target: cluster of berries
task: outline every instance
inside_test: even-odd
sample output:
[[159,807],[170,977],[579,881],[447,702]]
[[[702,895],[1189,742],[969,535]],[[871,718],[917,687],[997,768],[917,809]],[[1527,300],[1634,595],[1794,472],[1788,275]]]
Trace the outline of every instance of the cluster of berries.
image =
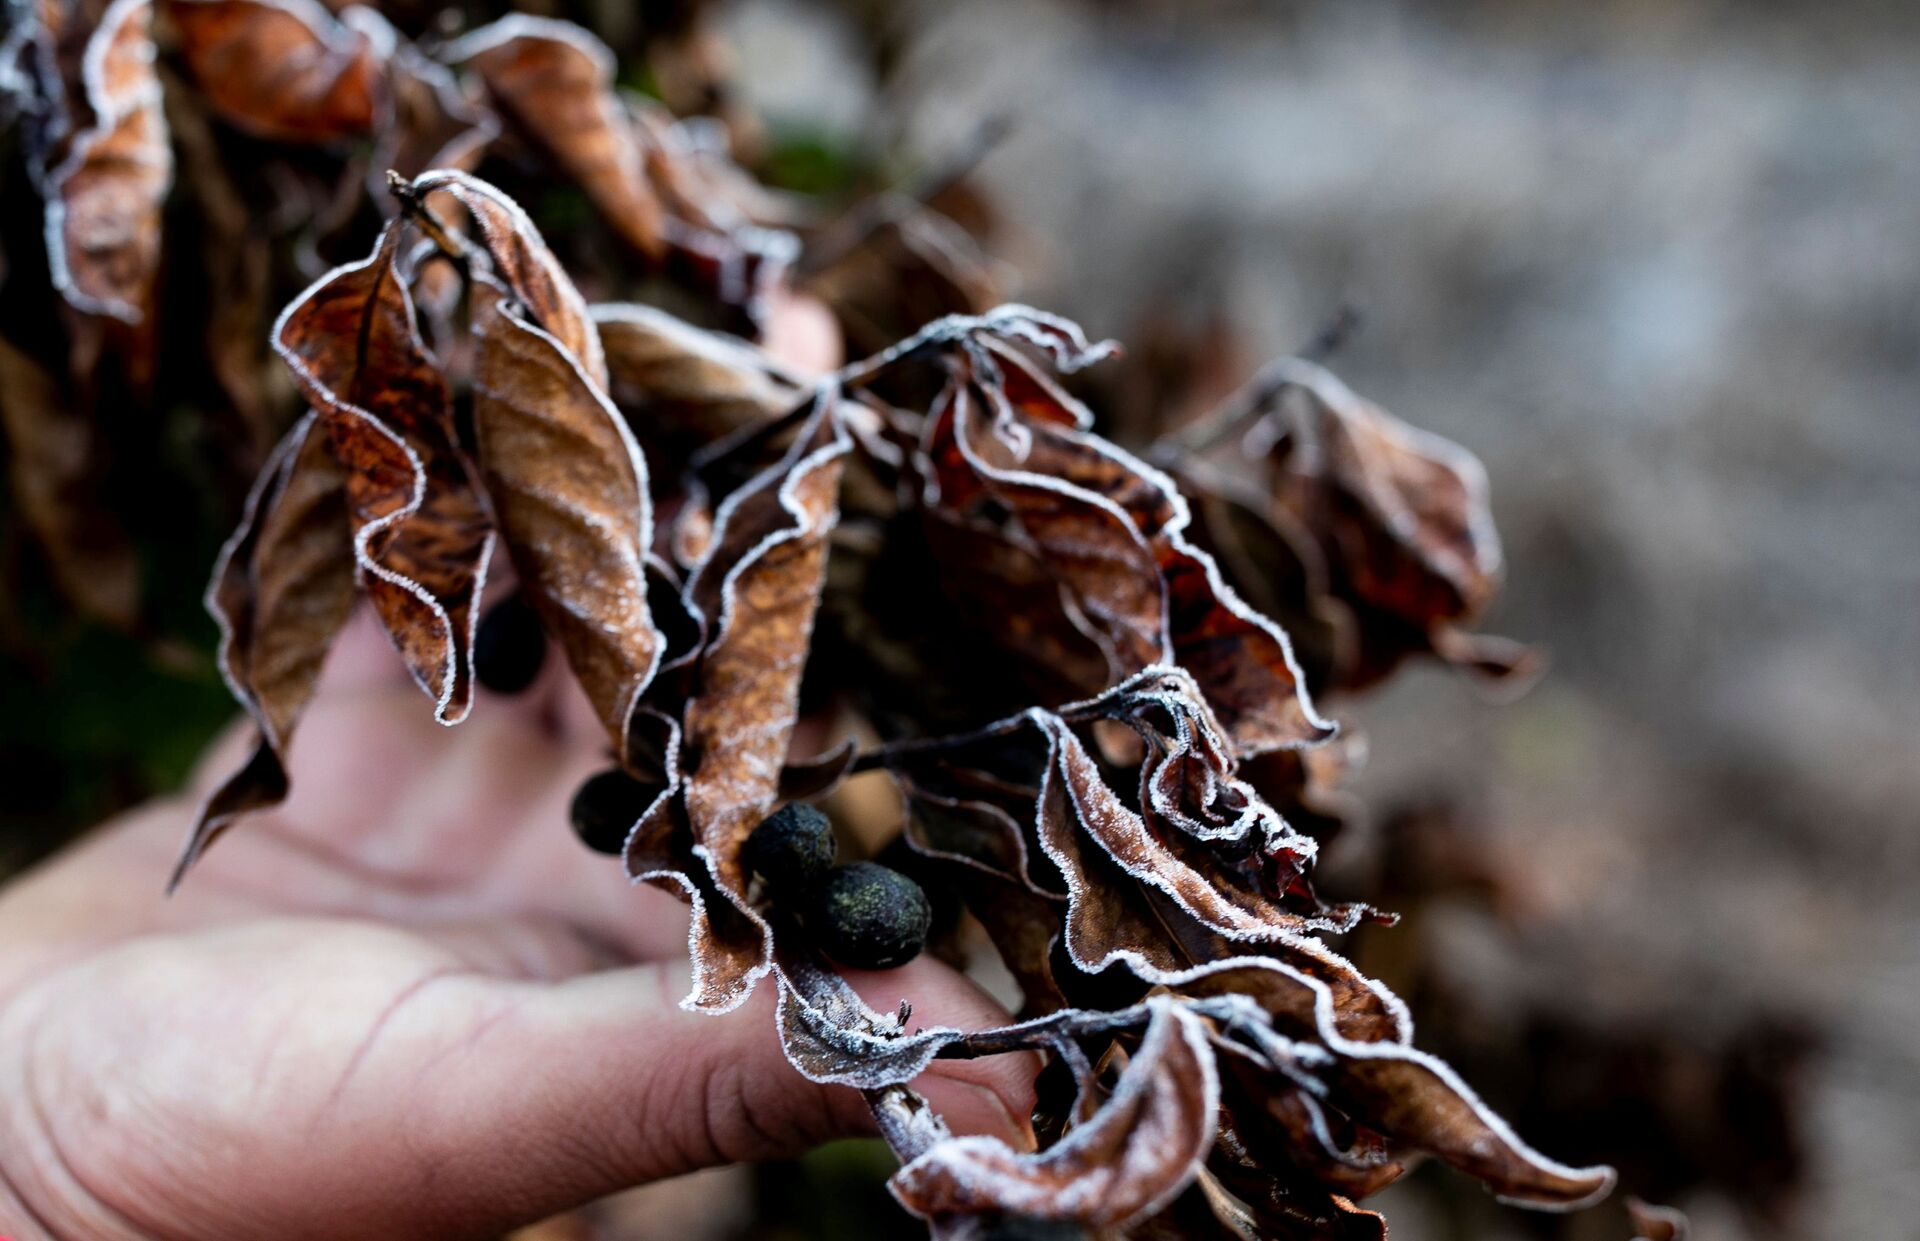
[[[912,960],[924,949],[933,916],[927,894],[913,879],[879,863],[859,861],[835,866],[837,847],[830,820],[816,808],[795,802],[779,809],[757,826],[744,844],[743,863],[762,880],[769,898],[785,912],[796,916],[817,948],[844,966],[860,969],[890,969]],[[591,776],[576,793],[569,816],[576,832],[590,848],[613,855],[623,851],[627,835],[656,792],[615,768]]]

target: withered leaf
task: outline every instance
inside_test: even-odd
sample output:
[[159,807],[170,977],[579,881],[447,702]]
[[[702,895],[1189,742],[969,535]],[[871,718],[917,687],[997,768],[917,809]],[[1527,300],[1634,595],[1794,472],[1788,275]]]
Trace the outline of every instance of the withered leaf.
[[436,363],[421,340],[400,252],[404,224],[389,223],[369,258],[334,270],[288,307],[275,328],[274,345],[322,417],[323,429],[346,474],[354,533],[353,546],[366,591],[410,671],[436,705],[436,718],[449,725],[465,718],[473,699],[472,644],[494,534],[491,519],[456,444],[449,391]]
[[474,217],[493,270],[471,275],[472,329],[475,340],[474,421],[480,469],[497,524],[520,580],[550,635],[556,637],[623,762],[629,753],[628,729],[640,696],[658,667],[664,643],[649,610],[646,560],[653,525],[645,458],[605,393],[605,368],[598,335],[580,297],[523,211],[492,187],[459,173],[438,173],[415,182],[415,193],[447,192]]
[[168,0],[168,14],[180,33],[181,50],[187,70],[215,112],[228,123],[255,136],[292,144],[329,144],[370,135],[380,112],[384,68],[397,36],[374,10],[354,6],[340,20],[310,0]]
[[[1411,1024],[1397,998],[1318,943],[1305,939],[1284,957],[1223,957],[1181,972],[1134,967],[1144,978],[1187,995],[1248,995],[1290,1031],[1315,1039],[1334,1055],[1321,1073],[1352,1116],[1396,1142],[1427,1151],[1486,1182],[1504,1201],[1543,1209],[1570,1210],[1595,1203],[1611,1191],[1617,1176],[1609,1167],[1573,1168],[1548,1158],[1524,1143],[1444,1062],[1411,1046]],[[1300,1022],[1303,1006],[1311,1012],[1311,1024]]]
[[621,238],[640,252],[657,259],[665,252],[663,209],[648,180],[637,135],[613,89],[614,61],[611,52],[589,32],[570,23],[516,13],[470,33],[444,50],[449,63],[468,65],[482,79],[494,103],[534,142],[549,151],[557,164],[585,191]]
[[84,114],[69,119],[73,132],[66,138],[57,163],[42,173],[52,283],[75,308],[137,324],[149,311],[160,257],[161,207],[172,181],[173,161],[154,58],[151,0],[113,0],[88,39],[80,66],[79,94]]
[[1280,404],[1246,439],[1249,450],[1271,461],[1275,504],[1319,539],[1338,594],[1356,611],[1361,646],[1342,681],[1355,688],[1377,681],[1408,651],[1429,648],[1446,660],[1489,680],[1527,681],[1539,668],[1539,656],[1516,643],[1464,634],[1498,592],[1503,557],[1489,508],[1485,470],[1474,456],[1455,443],[1413,427],[1358,396],[1332,373],[1310,362],[1285,358],[1261,381],[1281,392]]
[[310,700],[327,652],[351,609],[355,591],[345,473],[335,461],[317,415],[309,413],[276,447],[251,494],[240,526],[222,550],[207,595],[207,607],[221,628],[219,667],[231,690],[256,721],[260,740],[250,760],[211,794],[201,810],[168,886],[175,888],[206,847],[239,816],[281,802],[289,789],[284,761],[300,714]]
[[611,378],[611,394],[642,442],[684,461],[692,452],[788,412],[806,396],[796,381],[781,372],[763,353],[743,340],[698,328],[654,307],[629,304],[594,305],[592,314],[601,336]]
[[1219,1090],[1204,1022],[1171,1001],[1159,997],[1148,1032],[1103,1107],[1049,1149],[1021,1155],[992,1137],[965,1137],[943,1142],[898,1170],[888,1185],[906,1208],[925,1218],[1003,1211],[1037,1218],[1067,1220],[1093,1227],[1123,1227],[1171,1202],[1195,1177],[1213,1140]]
[[1122,676],[1162,662],[1191,671],[1243,755],[1322,742],[1336,731],[1314,711],[1284,630],[1246,606],[1224,581],[1212,559],[1185,538],[1189,509],[1170,478],[1088,431],[1092,416],[1004,340],[1049,339],[1041,330],[1003,312],[961,340],[960,373],[928,421],[925,448],[941,508],[979,516],[1003,509],[1005,524],[1028,542],[1056,576],[1076,615],[1085,617]]
[[[1024,719],[1046,740],[1046,760],[1035,811],[1037,842],[1065,878],[1070,896],[1064,943],[1074,968],[1089,979],[1120,964],[1147,983],[1193,999],[1238,999],[1256,1004],[1272,1027],[1268,1037],[1305,1040],[1321,1050],[1313,1075],[1355,1120],[1406,1146],[1428,1150],[1481,1178],[1505,1197],[1537,1206],[1567,1207],[1591,1201],[1611,1187],[1610,1168],[1567,1169],[1526,1147],[1443,1063],[1411,1047],[1412,1025],[1400,1000],[1306,934],[1326,917],[1295,912],[1228,861],[1237,836],[1259,836],[1268,850],[1306,861],[1313,851],[1233,779],[1222,757],[1226,749],[1190,680],[1174,669],[1150,669],[1095,700],[1050,712],[1031,710]],[[1115,717],[1140,727],[1147,742],[1139,813],[1111,789],[1068,721]],[[907,769],[910,788],[940,746],[902,747],[888,765]],[[982,735],[1007,735],[1009,721],[982,730]],[[1349,926],[1355,911],[1340,911],[1332,925]],[[1060,983],[1070,994],[1084,984],[1069,976]],[[1184,838],[1193,844],[1178,853],[1169,845]]]
[[[688,583],[687,597],[699,614],[711,618],[712,635],[700,659],[697,690],[684,709],[685,802],[695,850],[723,892],[743,903],[747,881],[738,854],[747,835],[773,805],[795,719],[799,689],[824,576],[828,537],[837,515],[838,485],[851,442],[838,421],[833,394],[825,391],[782,459],[726,498],[718,509],[712,550]],[[711,970],[709,991],[689,998],[699,1008],[729,1008],[742,1000],[762,962],[734,956]]]

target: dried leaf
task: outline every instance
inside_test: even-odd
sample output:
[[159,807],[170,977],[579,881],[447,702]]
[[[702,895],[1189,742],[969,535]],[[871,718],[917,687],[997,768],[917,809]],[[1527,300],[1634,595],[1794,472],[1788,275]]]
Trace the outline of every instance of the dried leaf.
[[1088,1122],[1071,1129],[1061,1141],[1036,1154],[1020,1154],[992,1137],[963,1137],[941,1143],[900,1169],[888,1184],[904,1207],[926,1219],[1000,1211],[1038,1218],[1068,1220],[1094,1227],[1123,1227],[1164,1207],[1194,1179],[1213,1140],[1218,1087],[1204,1022],[1170,1001],[1156,998],[1154,1020],[1106,1104]]
[[806,395],[795,380],[779,371],[763,353],[743,340],[698,328],[653,307],[612,303],[591,308],[607,355],[612,395],[642,442],[677,459],[791,411]]
[[272,141],[304,145],[337,143],[371,134],[380,115],[383,71],[397,38],[374,10],[352,6],[339,21],[312,0],[168,0],[168,14],[180,33],[182,55],[190,76],[218,115],[236,128]]
[[1539,669],[1538,656],[1517,644],[1460,633],[1483,612],[1499,588],[1502,552],[1491,518],[1484,467],[1457,444],[1410,426],[1361,398],[1330,372],[1312,363],[1288,358],[1264,382],[1283,381],[1281,403],[1247,438],[1248,451],[1268,457],[1273,472],[1275,504],[1318,538],[1332,579],[1331,590],[1354,610],[1359,623],[1359,649],[1342,675],[1343,684],[1356,688],[1378,681],[1407,653],[1425,648],[1487,680],[1524,681]]
[[[1188,995],[1248,995],[1275,1018],[1276,1028],[1315,1039],[1335,1056],[1322,1074],[1350,1114],[1399,1143],[1427,1151],[1486,1182],[1504,1201],[1541,1209],[1572,1210],[1594,1203],[1610,1192],[1617,1177],[1608,1167],[1572,1168],[1552,1160],[1529,1147],[1443,1061],[1410,1046],[1411,1026],[1398,999],[1319,944],[1304,940],[1286,957],[1223,958],[1180,972],[1134,967],[1143,978]],[[1301,1022],[1303,1005],[1311,1010],[1311,1024]]]
[[1184,537],[1189,509],[1169,478],[1087,430],[1092,416],[1003,340],[1059,339],[1005,310],[964,336],[962,371],[928,421],[925,447],[940,508],[980,517],[1004,510],[1004,524],[1040,556],[1057,579],[1074,615],[1085,619],[1122,676],[1162,662],[1191,671],[1243,755],[1324,742],[1336,730],[1313,709],[1284,631],[1240,602],[1212,560]]
[[174,889],[211,842],[240,816],[281,802],[289,789],[284,761],[300,714],[311,697],[328,649],[351,609],[355,591],[345,473],[334,460],[317,415],[309,414],[276,446],[247,503],[240,526],[222,550],[207,596],[207,607],[221,628],[219,667],[233,693],[255,719],[260,741],[248,762],[217,789],[203,805],[168,886]]
[[58,163],[42,172],[42,188],[46,201],[46,234],[53,285],[76,309],[138,324],[150,310],[160,254],[161,208],[172,182],[173,162],[154,59],[151,0],[113,0],[88,39],[79,69],[83,114],[74,117]]
[[469,65],[480,77],[497,107],[579,184],[623,240],[648,257],[659,259],[665,250],[663,209],[647,178],[640,144],[613,87],[614,61],[611,52],[589,32],[570,23],[516,13],[466,35],[444,51],[449,63]]
[[472,645],[494,535],[491,520],[457,446],[449,394],[436,362],[421,340],[400,252],[403,224],[389,223],[369,258],[330,272],[289,306],[274,329],[274,345],[318,411],[336,457],[346,470],[356,557],[366,591],[410,671],[436,705],[436,718],[451,725],[465,718],[473,700]]
[[623,762],[630,751],[628,730],[640,696],[659,665],[664,641],[649,612],[646,558],[653,533],[646,460],[605,393],[605,366],[597,333],[578,294],[524,213],[494,188],[460,173],[438,173],[415,182],[415,193],[447,192],[473,215],[494,270],[472,273],[472,330],[476,341],[474,414],[479,466],[498,526],[519,578],[549,633],[559,642]]
[[[699,661],[699,688],[684,710],[685,802],[696,856],[703,860],[717,886],[743,909],[746,879],[738,854],[747,835],[772,807],[796,715],[799,689],[824,576],[828,537],[837,515],[836,502],[843,461],[852,443],[839,423],[832,394],[824,394],[781,460],[725,499],[717,512],[713,549],[687,585],[687,597],[696,611],[712,619],[712,636]],[[766,968],[767,948],[753,954],[709,952],[708,988],[689,997],[689,1006],[723,1011],[740,1003]]]

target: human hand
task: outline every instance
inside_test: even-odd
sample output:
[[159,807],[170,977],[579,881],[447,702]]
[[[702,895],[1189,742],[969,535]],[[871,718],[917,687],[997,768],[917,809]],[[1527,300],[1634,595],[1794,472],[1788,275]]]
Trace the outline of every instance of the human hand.
[[[513,700],[484,695],[468,723],[440,728],[365,612],[345,631],[292,751],[293,795],[283,808],[243,822],[212,850],[171,901],[160,893],[199,796],[237,762],[252,738],[236,732],[215,748],[191,792],[135,811],[0,892],[0,1236],[61,1238],[486,1237],[635,1184],[715,1164],[792,1155],[832,1137],[871,1132],[870,1116],[856,1091],[807,1083],[782,1058],[767,988],[725,1018],[685,1013],[687,911],[670,895],[628,885],[618,864],[580,848],[565,827],[567,801],[584,776],[606,764],[603,740],[555,656],[533,690]],[[1032,1063],[1002,1058],[940,1062],[918,1085],[954,1126],[1031,1146]],[[852,979],[883,1010],[907,996],[927,1023],[986,1026],[1006,1017],[960,975],[925,957],[897,971]]]

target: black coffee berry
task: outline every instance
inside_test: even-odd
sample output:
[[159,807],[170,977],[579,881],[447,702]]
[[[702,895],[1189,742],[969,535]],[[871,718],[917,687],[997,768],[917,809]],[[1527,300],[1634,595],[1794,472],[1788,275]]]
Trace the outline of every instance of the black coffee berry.
[[538,675],[546,656],[546,640],[535,610],[522,593],[517,592],[497,604],[485,613],[476,632],[473,655],[475,676],[483,687],[502,694],[514,694],[526,690]]
[[837,847],[829,819],[818,809],[802,803],[788,803],[761,822],[748,837],[741,856],[745,865],[781,893],[801,893],[822,879],[834,864]]
[[907,963],[920,953],[925,944],[932,916],[926,895],[917,883],[896,871],[872,862],[857,862],[833,868],[806,896],[803,919],[810,936],[818,947],[841,964],[860,969],[888,969]]
[[599,852],[617,855],[623,851],[627,837],[654,797],[656,790],[635,780],[619,769],[609,769],[593,775],[581,785],[571,802],[570,817],[573,828],[584,844]]

